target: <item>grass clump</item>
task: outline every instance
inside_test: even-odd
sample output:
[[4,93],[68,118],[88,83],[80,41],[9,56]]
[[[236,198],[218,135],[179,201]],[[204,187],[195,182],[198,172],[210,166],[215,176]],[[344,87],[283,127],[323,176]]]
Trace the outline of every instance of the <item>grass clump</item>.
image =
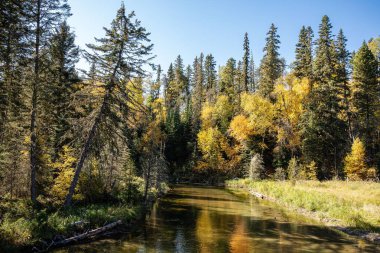
[[323,221],[330,224],[339,225],[372,232],[380,232],[380,184],[373,182],[366,182],[360,181],[356,182],[340,181],[327,181],[323,182],[315,181],[254,181],[247,179],[241,179],[239,180],[231,180],[226,183],[229,188],[241,188],[253,190],[275,199],[279,203],[294,209],[302,209],[312,212]]
[[[56,236],[70,236],[75,233],[82,232],[88,229],[93,229],[118,220],[122,220],[125,224],[137,218],[140,213],[140,206],[131,206],[120,204],[112,204],[104,203],[73,207],[69,209],[53,210],[45,209],[39,210],[33,209],[32,205],[27,201],[23,200],[5,200],[0,203],[0,249],[10,252],[17,249],[28,248],[42,240],[47,241],[51,240]],[[73,224],[79,221],[84,221],[79,227]]]

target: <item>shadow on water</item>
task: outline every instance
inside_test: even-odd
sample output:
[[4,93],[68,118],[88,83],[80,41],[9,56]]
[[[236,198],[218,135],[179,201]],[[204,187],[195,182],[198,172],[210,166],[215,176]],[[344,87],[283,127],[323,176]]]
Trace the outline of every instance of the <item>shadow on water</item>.
[[66,248],[55,251],[60,253],[83,252],[115,252],[128,253],[173,252],[184,253],[193,252],[210,253],[229,252],[233,253],[272,252],[380,252],[378,247],[352,238],[292,216],[282,210],[251,197],[243,197],[234,195],[222,189],[209,187],[178,186],[163,199],[157,202],[144,226],[130,233],[119,237]]

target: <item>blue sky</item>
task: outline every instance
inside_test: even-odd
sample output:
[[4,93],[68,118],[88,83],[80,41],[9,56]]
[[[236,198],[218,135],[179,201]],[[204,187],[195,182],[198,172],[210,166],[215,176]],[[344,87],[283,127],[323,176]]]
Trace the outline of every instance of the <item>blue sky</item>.
[[[271,23],[277,25],[281,42],[280,53],[286,60],[288,65],[293,61],[295,45],[298,39],[298,34],[302,25],[311,25],[317,37],[318,26],[323,15],[328,15],[331,19],[334,34],[342,27],[348,40],[348,49],[352,51],[358,49],[363,41],[380,35],[380,0],[374,0],[274,0],[270,1],[258,0],[124,0],[127,10],[134,10],[144,26],[151,34],[151,40],[155,44],[154,53],[158,57],[153,61],[162,65],[165,71],[171,62],[173,62],[178,54],[182,55],[185,64],[191,64],[195,56],[202,52],[206,54],[211,53],[215,56],[218,65],[223,65],[230,56],[239,59],[243,56],[242,46],[244,33],[248,32],[256,66],[260,62],[267,32]],[[73,15],[68,21],[77,34],[77,43],[84,49],[86,43],[94,43],[94,37],[102,37],[104,33],[102,27],[108,27],[121,3],[119,0],[69,0]],[[84,67],[85,63],[81,62],[78,67]]]

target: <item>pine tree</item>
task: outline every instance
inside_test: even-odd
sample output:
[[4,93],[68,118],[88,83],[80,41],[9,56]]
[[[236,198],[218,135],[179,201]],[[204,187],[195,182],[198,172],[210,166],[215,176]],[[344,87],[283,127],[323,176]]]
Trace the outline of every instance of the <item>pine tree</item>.
[[32,81],[32,97],[31,102],[32,106],[31,110],[30,127],[31,138],[30,144],[31,188],[31,198],[33,202],[36,202],[37,195],[36,186],[36,174],[39,169],[38,161],[39,151],[42,147],[38,147],[38,128],[39,110],[38,106],[43,82],[41,75],[46,68],[42,63],[41,51],[48,45],[48,40],[54,27],[61,23],[62,19],[68,16],[69,7],[66,3],[66,0],[34,0],[28,2],[28,8],[31,26],[32,27],[31,34],[31,44],[33,47],[33,63],[34,67]]
[[311,81],[312,77],[312,71],[313,61],[312,57],[313,51],[312,53],[313,33],[311,27],[304,28],[306,26],[302,26],[299,36],[299,40],[296,46],[296,59],[294,63],[294,67],[293,70],[296,77],[301,78],[306,77],[310,79]]
[[[149,34],[146,29],[142,27],[140,22],[135,20],[135,15],[133,11],[127,16],[124,5],[122,5],[111,25],[111,29],[105,29],[106,37],[96,41],[101,45],[87,45],[94,53],[86,53],[86,58],[91,62],[96,61],[102,72],[101,81],[104,85],[104,93],[88,129],[81,150],[80,156],[76,165],[75,171],[64,205],[67,206],[71,205],[73,195],[79,179],[84,163],[90,152],[93,143],[100,131],[102,124],[105,120],[109,121],[105,130],[111,134],[114,132],[118,135],[117,127],[124,121],[117,118],[119,109],[118,105],[125,107],[126,105],[135,109],[138,105],[136,99],[132,94],[129,94],[131,90],[126,90],[125,80],[133,83],[133,78],[144,76],[145,72],[142,67],[151,60],[150,54],[153,47],[148,38]],[[111,148],[116,144],[111,142]],[[131,111],[127,109],[121,112],[126,112]],[[120,114],[125,117],[125,114]]]
[[21,170],[24,166],[22,156],[20,156],[21,151],[25,149],[24,139],[26,134],[25,128],[26,101],[23,97],[26,91],[26,85],[24,75],[28,70],[26,64],[30,55],[28,49],[29,46],[26,39],[28,32],[28,23],[25,22],[26,2],[23,0],[9,0],[0,2],[0,186],[0,192],[3,190],[10,193],[12,198],[16,193],[25,192],[27,173]]
[[257,88],[256,86],[255,75],[255,68],[253,56],[252,52],[251,51],[251,55],[249,63],[249,91],[252,92],[256,92]]
[[53,141],[53,159],[57,158],[63,146],[68,144],[71,140],[64,136],[70,128],[69,119],[74,117],[74,108],[70,107],[71,96],[76,90],[74,84],[79,81],[79,79],[74,65],[79,61],[79,48],[75,44],[75,34],[70,31],[69,25],[64,21],[56,30],[51,39],[49,45],[49,74],[47,88],[41,91],[44,95],[44,103],[46,103],[43,109],[45,114],[50,115],[51,119],[49,123],[53,129],[52,137]]
[[206,101],[211,102],[211,101],[215,101],[217,92],[216,82],[217,84],[216,68],[215,70],[216,63],[214,58],[212,54],[210,54],[206,56],[205,61],[205,67],[204,71],[205,77],[205,85]]
[[192,126],[194,133],[197,133],[200,128],[200,117],[202,105],[204,101],[204,56],[202,52],[200,56],[201,57],[195,59],[193,64],[194,74],[193,82],[194,82],[193,86],[194,88],[192,96],[192,109],[193,113],[192,122]]
[[319,37],[317,42],[316,55],[313,66],[313,77],[315,81],[312,91],[309,97],[309,101],[306,107],[306,112],[303,118],[303,140],[302,147],[304,156],[308,162],[315,161],[320,169],[319,178],[330,178],[334,175],[337,176],[341,175],[339,169],[341,166],[340,162],[342,159],[348,137],[346,124],[340,117],[341,107],[340,109],[341,101],[338,93],[339,89],[336,79],[336,70],[335,65],[337,61],[336,57],[334,44],[332,39],[331,30],[332,26],[327,16],[323,16],[319,31]]
[[334,42],[332,36],[332,26],[329,17],[325,15],[323,16],[321,24],[319,26],[319,37],[317,41],[316,55],[313,64],[313,72],[315,77],[315,81],[321,83],[326,83],[330,81],[335,71],[334,60]]
[[264,52],[264,56],[261,62],[260,69],[260,81],[259,92],[265,97],[269,97],[274,88],[275,81],[282,75],[284,67],[283,61],[280,58],[278,50],[280,42],[279,37],[277,33],[277,27],[273,24],[272,24],[268,33],[267,32],[266,44],[263,50]]
[[236,60],[232,58],[229,58],[225,66],[220,69],[219,74],[220,75],[219,80],[219,92],[222,94],[227,95],[230,99],[232,102],[235,98],[235,90],[236,90],[235,86],[239,84],[236,84],[236,75],[237,71],[236,64]]
[[378,124],[378,120],[376,116],[377,106],[379,102],[379,83],[377,79],[379,75],[378,70],[378,63],[374,56],[369,49],[368,45],[364,41],[362,45],[355,55],[353,59],[352,88],[352,102],[355,112],[354,116],[355,120],[354,125],[355,133],[361,137],[365,144],[371,162],[373,162],[375,145],[374,141],[375,137],[375,131]]
[[352,118],[349,101],[350,94],[349,81],[349,71],[350,53],[346,48],[346,44],[347,40],[344,34],[342,29],[340,29],[335,43],[337,63],[336,66],[336,80],[338,88],[338,92],[340,97],[341,109],[343,118],[347,123],[349,135],[352,140],[353,137]]
[[244,52],[243,61],[242,72],[243,86],[243,90],[247,92],[248,92],[249,88],[249,79],[250,55],[250,51],[249,44],[248,33],[245,33],[243,46]]

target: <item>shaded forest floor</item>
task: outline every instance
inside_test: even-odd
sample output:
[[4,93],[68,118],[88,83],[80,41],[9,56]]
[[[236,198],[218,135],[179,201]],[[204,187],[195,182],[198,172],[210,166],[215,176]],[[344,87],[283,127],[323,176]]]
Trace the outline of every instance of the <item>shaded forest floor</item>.
[[252,194],[264,198],[266,198],[290,209],[316,219],[326,225],[337,229],[352,235],[358,235],[366,239],[380,243],[380,184],[373,182],[324,181],[326,182],[312,181],[254,181],[246,179],[226,181],[227,188],[239,188],[248,191]]
[[141,205],[135,205],[131,206],[118,204],[110,204],[106,203],[98,204],[92,204],[84,206],[78,206],[63,210],[51,210],[47,209],[37,210],[30,205],[29,201],[21,200],[2,200],[0,203],[0,252],[27,252],[32,250],[33,246],[37,246],[49,243],[53,240],[60,240],[95,228],[104,226],[106,224],[121,220],[125,226],[142,217],[143,209]]

